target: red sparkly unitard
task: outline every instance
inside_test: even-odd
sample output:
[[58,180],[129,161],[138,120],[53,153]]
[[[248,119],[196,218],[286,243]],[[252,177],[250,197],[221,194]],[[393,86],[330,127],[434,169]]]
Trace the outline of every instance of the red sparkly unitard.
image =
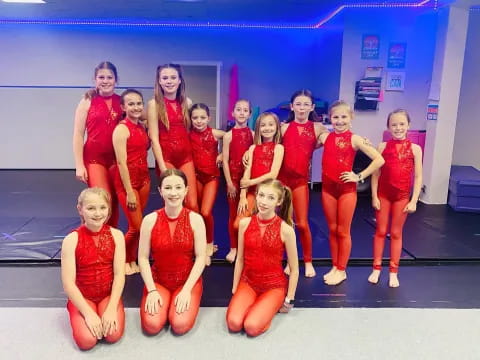
[[283,136],[284,156],[282,166],[278,178],[282,183],[290,187],[292,194],[292,200],[294,211],[296,229],[298,229],[302,247],[304,262],[312,262],[312,239],[310,227],[308,221],[309,197],[308,183],[310,170],[310,163],[317,141],[314,124],[311,120],[303,124],[294,121],[289,124]]
[[352,171],[353,164],[355,156],[355,149],[352,147],[351,140],[353,134],[349,131],[338,134],[333,132],[328,135],[324,145],[324,150],[322,164],[322,202],[325,215],[329,229],[329,241],[333,266],[335,266],[340,270],[345,270],[350,256],[351,246],[351,236],[350,231],[357,198],[356,187],[356,183],[351,182],[345,183],[340,179],[340,175],[344,172]]
[[207,238],[207,243],[213,243],[214,237],[214,220],[212,211],[217,194],[219,182],[218,180],[220,172],[216,162],[218,154],[218,142],[213,133],[212,128],[208,127],[204,131],[200,132],[194,129],[189,133],[197,181],[197,194],[200,211],[205,223]]
[[237,216],[237,211],[239,200],[240,184],[240,180],[243,176],[244,171],[244,167],[242,162],[242,158],[245,153],[253,143],[253,137],[250,128],[247,127],[238,129],[234,128],[231,129],[232,137],[229,148],[229,162],[228,164],[232,181],[237,190],[237,196],[233,198],[228,197],[229,213],[228,227],[230,240],[230,248],[237,248],[238,231],[234,227],[234,223]]
[[147,293],[145,288],[140,309],[142,326],[147,333],[154,334],[160,331],[166,323],[167,317],[175,333],[182,334],[190,330],[194,325],[199,308],[202,292],[202,282],[201,277],[192,289],[190,308],[182,314],[176,314],[174,301],[175,297],[182,289],[189,276],[194,264],[195,253],[194,248],[194,234],[190,222],[190,210],[183,208],[178,217],[174,219],[168,218],[164,209],[157,210],[157,219],[151,231],[151,254],[153,259],[152,274],[157,289],[163,300],[163,304],[158,314],[150,315],[144,311]]
[[127,196],[124,185],[121,179],[118,165],[115,165],[112,169],[115,187],[120,204],[127,218],[128,224],[128,230],[125,235],[126,253],[126,263],[135,261],[137,258],[140,228],[143,217],[143,212],[147,204],[150,190],[150,180],[147,161],[147,152],[149,145],[149,139],[145,129],[142,124],[136,124],[128,119],[119,122],[128,128],[129,136],[126,143],[127,165],[131,184],[136,197],[137,205],[135,210],[129,209],[127,202]]
[[118,222],[118,203],[113,190],[113,181],[109,173],[109,169],[115,162],[115,155],[112,142],[112,135],[115,127],[121,119],[122,112],[120,104],[120,96],[114,94],[108,97],[103,97],[99,95],[93,97],[88,111],[85,125],[86,127],[87,139],[84,145],[83,153],[83,157],[88,176],[88,187],[99,187],[104,189],[111,195],[112,201],[112,212],[109,220],[109,224],[115,227]]
[[[75,230],[78,235],[77,245],[75,251],[76,273],[76,285],[91,308],[101,317],[110,299],[114,274],[113,271],[113,265],[115,249],[115,243],[111,231],[110,226],[104,225],[99,232],[92,232],[84,224]],[[88,328],[82,315],[70,299],[66,305],[70,315],[70,320],[74,339],[80,349],[86,350],[91,348],[97,343],[97,339],[92,335]],[[118,328],[114,333],[106,337],[107,342],[116,342],[122,337],[124,328],[124,310],[122,301],[120,300],[117,310]]]
[[380,270],[386,235],[388,230],[389,217],[391,216],[390,238],[391,247],[390,258],[390,272],[397,273],[401,254],[403,226],[406,220],[407,214],[404,210],[409,201],[412,187],[412,179],[414,171],[414,158],[411,141],[407,139],[403,140],[392,140],[388,141],[382,155],[385,160],[385,163],[382,168],[378,182],[378,197],[380,201],[380,210],[376,212],[376,230],[374,238],[374,258],[373,265],[374,269]]
[[227,311],[227,324],[230,331],[239,332],[243,327],[249,336],[258,336],[268,329],[273,318],[282,305],[287,291],[288,281],[283,271],[282,261],[285,248],[281,238],[281,230],[282,220],[277,216],[267,222],[261,220],[254,214],[244,234],[244,266],[239,284],[232,298]]

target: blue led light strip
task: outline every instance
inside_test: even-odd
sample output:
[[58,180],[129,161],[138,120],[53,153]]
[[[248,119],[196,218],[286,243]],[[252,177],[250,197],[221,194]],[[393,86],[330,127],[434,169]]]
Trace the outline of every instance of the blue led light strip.
[[71,19],[55,20],[41,20],[43,19],[32,20],[0,19],[0,25],[65,25],[88,26],[101,26],[132,27],[175,28],[179,27],[190,28],[234,28],[257,29],[316,29],[320,28],[345,9],[352,8],[416,8],[425,6],[432,1],[434,1],[436,6],[438,0],[422,0],[421,2],[400,3],[384,3],[345,4],[340,6],[320,21],[312,25],[284,24],[244,24],[222,23],[214,23],[210,22],[202,23],[186,23],[178,22],[174,23],[149,21],[95,20],[75,20]]

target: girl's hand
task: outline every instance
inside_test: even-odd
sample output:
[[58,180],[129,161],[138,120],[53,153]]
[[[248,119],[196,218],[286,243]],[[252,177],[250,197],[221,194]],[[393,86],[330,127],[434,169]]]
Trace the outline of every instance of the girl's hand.
[[189,310],[190,303],[191,299],[191,295],[190,291],[185,291],[187,290],[182,289],[175,298],[174,303],[176,307],[176,310],[177,314],[180,314],[188,310]]
[[404,212],[410,213],[414,213],[416,211],[417,203],[416,201],[410,201],[406,206],[404,210]]
[[372,206],[375,210],[379,211],[380,209],[380,201],[378,197],[374,197],[373,199],[372,197]]
[[349,182],[353,182],[357,183],[359,181],[359,177],[358,174],[357,174],[352,171],[348,171],[350,172],[344,172],[340,175],[340,179],[345,183]]
[[88,174],[85,166],[81,166],[76,168],[76,176],[77,180],[78,180],[86,184],[87,184],[88,180]]
[[156,290],[149,292],[147,295],[145,304],[144,311],[151,315],[158,313],[159,309],[163,306],[163,300],[158,291]]
[[282,306],[279,310],[279,313],[286,313],[291,312],[289,311],[293,308],[293,304],[291,304],[284,302]]
[[93,310],[86,316],[85,317],[85,322],[89,330],[94,337],[98,339],[102,339],[103,335],[103,330],[102,321],[100,318],[97,313],[96,314]]
[[137,205],[137,200],[134,192],[127,192],[127,196],[126,201],[127,199],[127,205],[129,209],[129,210],[133,211],[136,209]]
[[237,195],[237,188],[232,184],[234,183],[227,183],[227,196],[231,198],[235,198]]
[[246,151],[242,157],[242,162],[244,167],[247,167],[249,162],[249,151]]
[[247,201],[246,197],[241,197],[239,201],[238,207],[237,209],[237,213],[240,214],[244,213],[247,209],[248,205],[248,201]]
[[240,182],[240,187],[243,188],[247,188],[251,186],[252,184],[251,180],[243,179],[241,179]]
[[222,167],[223,163],[223,154],[221,153],[217,156],[216,161],[216,163],[217,167]]
[[114,333],[117,329],[118,324],[117,321],[117,312],[114,306],[113,306],[108,305],[106,309],[101,318],[103,329],[103,336],[105,337]]

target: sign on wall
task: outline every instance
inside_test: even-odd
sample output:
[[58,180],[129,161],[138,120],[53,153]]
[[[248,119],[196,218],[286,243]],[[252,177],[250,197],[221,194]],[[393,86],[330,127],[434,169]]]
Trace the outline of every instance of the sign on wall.
[[362,38],[361,59],[378,59],[379,57],[379,47],[380,43],[379,36],[377,35],[368,34],[362,36]]
[[394,68],[398,69],[405,68],[406,54],[406,48],[407,44],[405,43],[390,43],[388,53],[387,64],[387,68]]
[[388,72],[387,75],[386,79],[385,90],[390,91],[404,91],[405,73],[406,72]]

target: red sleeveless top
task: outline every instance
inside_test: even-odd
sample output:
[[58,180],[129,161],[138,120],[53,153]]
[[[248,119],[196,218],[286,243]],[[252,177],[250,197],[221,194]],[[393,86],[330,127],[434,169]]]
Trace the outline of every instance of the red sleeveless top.
[[[130,134],[127,140],[126,146],[127,154],[127,167],[129,172],[131,185],[135,189],[140,189],[146,184],[150,182],[147,158],[147,153],[150,142],[146,131],[142,124],[136,124],[128,119],[126,119],[119,122],[128,128]],[[114,173],[114,181],[115,187],[118,192],[126,192],[124,187],[117,164],[112,170]]]
[[181,104],[176,100],[171,100],[164,98],[165,105],[167,116],[169,123],[169,129],[167,129],[163,123],[159,121],[159,139],[164,161],[173,164],[175,168],[179,168],[184,164],[192,160],[192,152],[187,130],[185,126],[184,121]]
[[219,169],[216,164],[216,160],[218,155],[218,142],[213,133],[212,128],[208,127],[203,131],[199,132],[194,129],[189,133],[190,141],[192,148],[193,161],[194,163],[197,179],[203,184],[204,184],[214,179],[220,175]]
[[385,160],[385,163],[381,169],[379,181],[378,193],[394,201],[409,198],[412,186],[412,179],[414,172],[414,158],[411,141],[407,139],[403,140],[396,140],[392,139],[386,142],[386,146],[382,154]]
[[284,156],[281,169],[278,177],[281,181],[292,189],[308,183],[309,177],[311,158],[317,142],[314,125],[312,121],[301,124],[295,121],[290,122],[286,131],[283,136]]
[[352,134],[349,130],[339,134],[332,132],[328,135],[324,145],[324,151],[322,161],[322,182],[330,182],[343,183],[339,176],[344,172],[352,170],[356,152],[351,143]]
[[231,142],[229,148],[229,164],[228,164],[231,176],[232,181],[235,185],[239,186],[240,179],[243,177],[244,167],[242,161],[242,157],[249,148],[253,143],[253,137],[250,128],[246,127],[241,129],[231,128],[232,136]]
[[[273,161],[274,155],[274,151],[276,143],[272,142],[268,142],[259,145],[255,145],[253,152],[250,179],[254,179],[263,175],[269,172],[271,168]],[[249,192],[254,192],[256,187],[256,186],[249,187]]]
[[[154,281],[173,291],[184,285],[190,273],[194,263],[194,236],[189,217],[190,211],[184,207],[176,219],[170,219],[166,214],[164,208],[157,211],[157,220],[151,231],[151,250],[153,261],[152,272]],[[174,231],[172,236],[170,229],[169,223],[176,222]]]
[[91,232],[84,224],[75,230],[78,235],[78,242],[75,250],[76,270],[76,284],[83,296],[87,299],[97,303],[111,294],[113,279],[114,275],[113,270],[113,266],[115,247],[115,243],[111,231],[110,226],[104,224],[99,232]]
[[284,288],[286,291],[288,282],[283,270],[282,262],[285,248],[281,238],[281,226],[282,222],[281,218],[277,216],[269,222],[265,229],[263,236],[261,236],[258,215],[253,215],[247,228],[244,234],[244,266],[240,280],[246,281],[257,293],[262,293],[268,290],[276,288]]
[[[115,157],[112,140],[112,135],[115,127],[121,119],[122,111],[120,104],[120,96],[114,93],[112,96],[104,97],[97,95],[93,97],[87,114],[86,123],[87,140],[84,145],[83,155],[85,164],[98,163],[108,168],[115,163]],[[106,100],[111,100],[111,108],[107,105]]]

